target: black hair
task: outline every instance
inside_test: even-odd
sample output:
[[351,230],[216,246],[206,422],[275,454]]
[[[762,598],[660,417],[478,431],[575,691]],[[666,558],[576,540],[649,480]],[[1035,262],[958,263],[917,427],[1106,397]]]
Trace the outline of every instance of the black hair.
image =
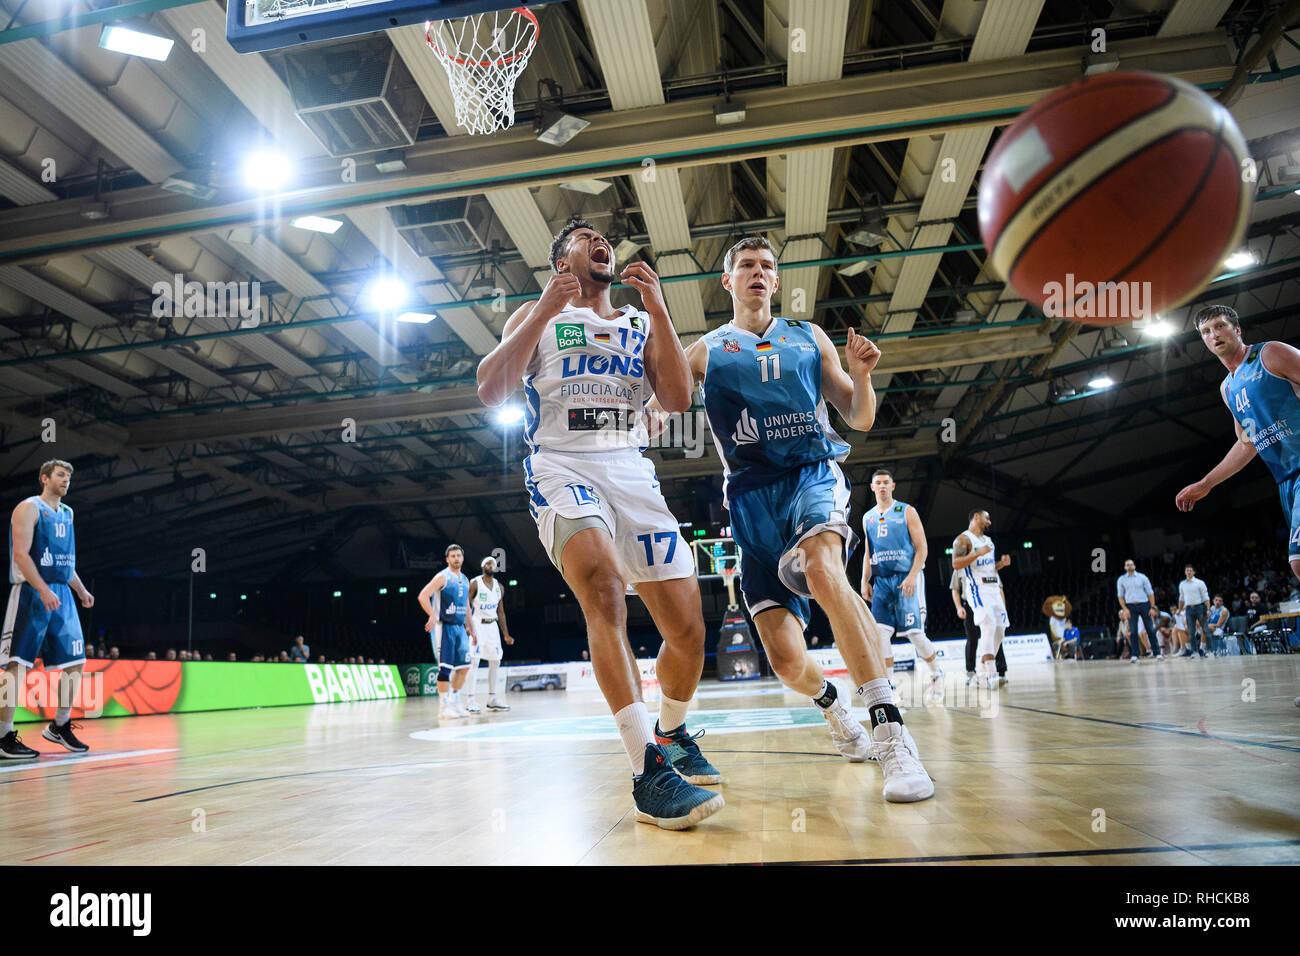
[[549,259],[553,271],[558,272],[558,260],[567,254],[568,239],[572,232],[584,228],[596,231],[594,226],[586,219],[574,216],[569,218],[558,234],[554,238],[550,248]]

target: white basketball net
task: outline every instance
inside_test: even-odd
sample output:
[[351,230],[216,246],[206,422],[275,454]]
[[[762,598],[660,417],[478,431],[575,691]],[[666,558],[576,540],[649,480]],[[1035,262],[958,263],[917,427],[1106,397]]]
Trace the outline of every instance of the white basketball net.
[[452,20],[426,22],[426,39],[446,71],[455,103],[457,124],[472,134],[484,134],[512,127],[514,120],[514,92],[517,79],[526,67],[540,32],[536,16],[526,8],[517,7],[507,11],[495,11]]

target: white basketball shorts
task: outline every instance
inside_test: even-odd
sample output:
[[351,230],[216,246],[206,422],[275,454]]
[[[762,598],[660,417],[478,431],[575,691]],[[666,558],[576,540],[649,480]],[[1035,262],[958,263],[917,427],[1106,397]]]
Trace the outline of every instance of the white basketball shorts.
[[500,635],[499,624],[495,621],[490,622],[475,620],[475,633],[477,640],[477,644],[471,648],[470,656],[491,661],[500,661],[503,656],[503,648]]
[[559,567],[554,550],[557,516],[571,519],[599,517],[610,532],[628,584],[684,578],[695,574],[695,565],[690,548],[679,532],[677,518],[667,509],[652,461],[633,450],[580,454],[542,451],[524,459],[525,483],[530,496],[529,504],[545,551]]

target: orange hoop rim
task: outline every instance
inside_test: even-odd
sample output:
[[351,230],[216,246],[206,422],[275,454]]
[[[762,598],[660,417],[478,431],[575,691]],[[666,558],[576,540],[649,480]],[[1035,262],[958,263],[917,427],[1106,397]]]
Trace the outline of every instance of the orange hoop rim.
[[482,68],[493,66],[507,66],[520,58],[530,55],[535,46],[540,34],[540,25],[535,14],[526,7],[518,6],[510,9],[532,23],[533,33],[531,41],[526,49],[497,60],[483,60],[479,61],[453,56],[441,49],[431,36],[432,24],[445,21],[426,21],[426,41],[436,54],[446,60],[461,66],[474,66]]

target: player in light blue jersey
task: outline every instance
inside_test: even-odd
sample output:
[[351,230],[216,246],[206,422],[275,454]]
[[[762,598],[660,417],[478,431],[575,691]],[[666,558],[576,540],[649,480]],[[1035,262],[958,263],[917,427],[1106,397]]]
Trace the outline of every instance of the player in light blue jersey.
[[872,473],[871,486],[877,504],[864,515],[863,525],[868,554],[864,556],[861,589],[862,596],[870,605],[881,641],[881,651],[887,675],[893,672],[892,636],[906,637],[914,646],[917,659],[926,663],[930,671],[926,693],[942,698],[943,676],[936,649],[925,633],[926,612],[924,572],[928,549],[924,528],[916,508],[894,499],[895,482],[889,470],[881,468]]
[[429,617],[424,628],[431,636],[439,665],[438,686],[440,720],[469,717],[470,713],[460,701],[459,694],[469,674],[469,648],[471,639],[475,636],[474,617],[469,612],[469,580],[461,571],[464,558],[463,549],[457,544],[450,544],[445,551],[447,567],[434,576],[417,595],[417,602]]
[[[743,238],[725,256],[722,284],[732,297],[733,320],[695,341],[685,352],[695,381],[701,385],[705,410],[725,471],[724,495],[740,555],[741,591],[775,673],[793,690],[812,698],[829,724],[834,745],[852,761],[874,756],[884,771],[884,796],[892,802],[912,802],[933,796],[934,787],[903,724],[885,672],[871,612],[847,579],[845,564],[856,539],[849,525],[849,485],[838,463],[850,450],[829,425],[827,403],[834,405],[849,426],[865,432],[873,425],[877,401],[869,377],[881,354],[871,342],[850,329],[846,345],[847,375],[833,343],[821,328],[808,322],[772,316],[771,300],[779,285],[776,253],[765,238]],[[827,680],[803,642],[811,596],[828,615],[840,654],[872,718],[870,735],[852,715],[852,697]]]
[[13,511],[10,532],[10,591],[0,641],[0,729],[0,758],[31,759],[40,754],[22,743],[14,729],[15,709],[29,670],[40,656],[47,670],[62,670],[59,682],[59,705],[53,722],[46,727],[41,736],[74,752],[85,752],[90,748],[74,735],[70,712],[76,698],[85,661],[84,640],[73,593],[89,609],[95,601],[76,573],[76,556],[72,509],[61,501],[69,490],[73,465],[58,459],[45,462],[38,473],[42,494],[25,499]]
[[1300,579],[1300,350],[1280,340],[1251,345],[1244,343],[1237,313],[1227,306],[1213,305],[1200,309],[1194,319],[1206,347],[1218,357],[1229,373],[1219,389],[1233,417],[1237,440],[1219,464],[1198,481],[1180,490],[1175,501],[1181,511],[1189,511],[1216,486],[1241,470],[1257,455],[1265,462],[1277,482],[1283,508],[1289,523],[1288,559],[1293,573]]

